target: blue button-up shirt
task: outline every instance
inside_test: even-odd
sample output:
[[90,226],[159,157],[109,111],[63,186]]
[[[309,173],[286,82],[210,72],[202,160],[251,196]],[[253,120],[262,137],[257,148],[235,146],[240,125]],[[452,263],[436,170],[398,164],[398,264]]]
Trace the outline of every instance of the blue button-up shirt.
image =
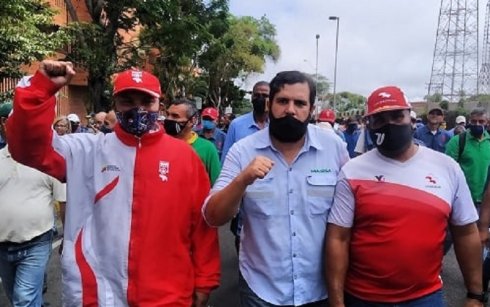
[[[227,154],[232,145],[243,138],[261,130],[257,123],[255,121],[253,116],[253,112],[249,112],[233,120],[230,124],[223,147],[221,157],[221,163],[223,164],[225,160]],[[265,125],[268,126],[268,121]]]
[[434,150],[444,153],[445,151],[445,147],[450,138],[451,138],[449,134],[446,130],[438,129],[436,133],[434,134],[431,132],[427,125],[423,125],[425,126],[420,127],[416,130],[414,134],[414,138],[418,139],[423,142],[425,146]]
[[341,167],[349,158],[344,142],[335,135],[313,125],[309,125],[305,143],[292,164],[288,165],[283,156],[271,143],[268,127],[234,144],[228,153],[220,175],[211,192],[215,192],[224,188],[259,155],[265,156],[274,161],[274,165],[265,178],[257,180],[248,186],[242,199],[241,208],[243,226],[240,239],[239,264],[241,273],[251,289],[262,299],[275,305],[300,305],[325,299],[327,295],[323,271],[323,250],[327,218],[331,205],[337,177]]

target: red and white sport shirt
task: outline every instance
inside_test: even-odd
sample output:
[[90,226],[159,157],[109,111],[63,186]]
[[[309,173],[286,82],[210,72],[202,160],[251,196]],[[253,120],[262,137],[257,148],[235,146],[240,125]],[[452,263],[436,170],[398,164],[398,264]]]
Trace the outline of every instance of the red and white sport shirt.
[[378,302],[398,302],[418,298],[442,288],[442,283],[439,276],[443,257],[443,243],[448,222],[454,225],[465,225],[476,221],[478,217],[464,176],[458,164],[448,156],[424,147],[420,146],[414,156],[406,162],[400,162],[383,156],[375,149],[348,162],[341,171],[336,188],[334,202],[328,222],[343,227],[351,228],[351,236],[348,272],[346,278],[345,291],[363,300]]

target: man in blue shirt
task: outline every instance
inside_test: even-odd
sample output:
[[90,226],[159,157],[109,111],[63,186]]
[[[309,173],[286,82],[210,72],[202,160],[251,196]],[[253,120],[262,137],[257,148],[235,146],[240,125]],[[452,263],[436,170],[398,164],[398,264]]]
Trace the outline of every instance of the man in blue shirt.
[[209,107],[205,108],[201,114],[202,124],[202,128],[198,135],[212,142],[215,146],[218,152],[219,159],[221,155],[226,135],[222,130],[217,127],[217,123],[219,116],[219,111],[215,108]]
[[438,107],[431,109],[428,114],[427,119],[427,124],[417,129],[414,134],[414,138],[422,141],[425,146],[434,150],[444,153],[446,144],[449,141],[450,137],[449,133],[445,130],[441,129],[440,126],[444,120],[444,114],[442,109]]
[[240,274],[239,284],[241,307],[306,305],[314,307],[325,306],[327,297],[325,280],[322,271],[322,259],[327,217],[331,206],[335,184],[341,167],[348,159],[348,153],[342,140],[335,135],[309,123],[314,107],[316,88],[311,78],[297,71],[288,71],[277,74],[270,84],[269,117],[269,127],[239,141],[230,149],[220,174],[202,211],[205,218],[210,225],[219,226],[229,222],[241,207],[243,224],[240,240],[239,262]]
[[234,143],[245,137],[250,135],[268,126],[268,115],[266,105],[270,90],[269,83],[265,81],[260,81],[255,84],[252,91],[252,99],[253,111],[236,118],[230,124],[222,151],[221,162],[223,165],[228,151]]

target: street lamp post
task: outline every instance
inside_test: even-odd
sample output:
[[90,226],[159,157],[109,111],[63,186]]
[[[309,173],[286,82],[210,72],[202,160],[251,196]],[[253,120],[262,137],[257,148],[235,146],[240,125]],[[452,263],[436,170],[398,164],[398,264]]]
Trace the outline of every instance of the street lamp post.
[[316,86],[318,83],[318,47],[320,35],[318,34],[316,34],[316,59],[315,74],[315,78]]
[[333,91],[333,109],[336,110],[336,89],[337,69],[337,63],[338,49],[339,29],[339,22],[340,18],[336,16],[331,16],[330,15],[329,20],[335,20],[336,22],[336,35],[335,54],[334,74]]

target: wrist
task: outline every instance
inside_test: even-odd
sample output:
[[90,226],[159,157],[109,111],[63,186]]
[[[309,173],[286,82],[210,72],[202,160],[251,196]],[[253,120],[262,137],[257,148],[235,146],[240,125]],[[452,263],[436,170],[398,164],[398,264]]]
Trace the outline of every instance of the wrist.
[[466,297],[466,298],[470,300],[474,300],[478,301],[482,303],[486,303],[488,300],[488,296],[486,292],[480,292],[468,291]]

